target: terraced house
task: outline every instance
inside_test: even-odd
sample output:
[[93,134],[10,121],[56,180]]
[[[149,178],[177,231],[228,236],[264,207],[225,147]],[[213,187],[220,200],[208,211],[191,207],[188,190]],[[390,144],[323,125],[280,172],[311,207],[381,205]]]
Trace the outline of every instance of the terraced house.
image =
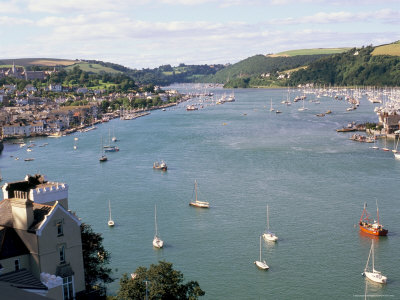
[[4,200],[0,202],[0,284],[5,283],[17,288],[54,299],[73,299],[85,290],[81,234],[80,227],[81,223],[77,216],[68,210],[68,185],[63,183],[50,182],[42,175],[26,176],[25,180],[4,184],[3,189]]

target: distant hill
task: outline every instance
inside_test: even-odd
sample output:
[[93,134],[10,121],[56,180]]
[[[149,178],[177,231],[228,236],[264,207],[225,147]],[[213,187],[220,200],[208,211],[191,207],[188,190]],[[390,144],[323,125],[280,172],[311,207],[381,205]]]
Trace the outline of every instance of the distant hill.
[[393,55],[398,47],[398,43],[387,45],[375,47],[370,46],[359,48],[354,48],[347,52],[322,58],[309,64],[307,68],[292,73],[288,83],[293,86],[300,84],[311,83],[323,85],[350,86],[361,86],[365,85],[370,86],[400,86],[400,56]]
[[374,49],[371,54],[374,56],[380,55],[399,56],[400,56],[400,41],[397,41],[397,42],[390,44],[379,46]]
[[305,49],[291,50],[278,53],[274,54],[270,54],[266,56],[271,57],[289,57],[301,55],[320,55],[322,54],[327,55],[341,53],[345,52],[351,49],[352,48],[315,48],[313,49]]
[[258,76],[262,74],[292,69],[304,66],[325,56],[324,54],[319,54],[317,55],[300,55],[287,57],[285,56],[273,57],[262,55],[256,55],[243,60],[235,64],[229,66],[219,71],[214,75],[201,78],[201,81],[208,82],[225,83],[236,78]]
[[81,70],[86,72],[98,74],[103,72],[108,73],[122,73],[122,71],[116,70],[110,67],[108,67],[98,63],[79,62],[72,65],[67,66],[65,69],[67,70],[71,70],[76,66],[78,66]]
[[27,67],[28,66],[34,66],[32,65],[41,66],[47,66],[51,67],[56,66],[68,66],[76,63],[78,61],[74,60],[63,59],[41,58],[21,58],[19,59],[0,59],[0,65],[13,65],[14,62],[16,64],[15,65]]

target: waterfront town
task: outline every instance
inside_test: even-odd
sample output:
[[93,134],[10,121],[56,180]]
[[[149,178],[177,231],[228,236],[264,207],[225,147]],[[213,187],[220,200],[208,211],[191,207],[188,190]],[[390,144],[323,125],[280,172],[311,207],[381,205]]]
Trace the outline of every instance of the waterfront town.
[[[68,87],[57,84],[51,84],[38,88],[30,83],[19,89],[16,84],[8,84],[0,87],[0,124],[3,139],[7,139],[40,136],[59,136],[87,128],[101,122],[105,122],[117,117],[128,120],[148,114],[150,110],[173,106],[186,99],[175,90],[162,91],[159,86],[153,86],[151,90],[141,91],[140,87],[136,90],[108,92],[104,89],[90,89],[84,86]],[[4,68],[0,70],[0,78],[9,77],[23,79],[27,81],[38,80],[44,81],[46,77],[57,72],[55,68],[51,71],[27,71],[23,68],[18,68],[14,65],[10,68]],[[107,105],[114,102],[119,103],[115,106]],[[127,107],[123,108],[121,104],[123,100]],[[133,102],[140,104],[133,108]],[[42,92],[46,92],[46,96],[40,96]]]

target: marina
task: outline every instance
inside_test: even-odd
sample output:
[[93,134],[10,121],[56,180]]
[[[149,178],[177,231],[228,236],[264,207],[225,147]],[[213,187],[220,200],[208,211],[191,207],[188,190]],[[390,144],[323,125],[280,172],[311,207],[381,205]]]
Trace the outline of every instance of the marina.
[[[104,237],[104,246],[111,254],[111,266],[117,279],[124,273],[131,274],[139,266],[147,266],[160,260],[172,262],[189,280],[197,280],[206,294],[202,299],[298,299],[300,294],[305,299],[353,299],[355,295],[363,295],[367,279],[359,275],[364,269],[373,237],[376,263],[388,279],[385,285],[368,285],[368,294],[377,296],[392,295],[393,300],[400,297],[400,261],[393,255],[400,253],[399,194],[400,163],[391,152],[375,151],[366,144],[348,140],[354,132],[336,132],[337,128],[354,121],[358,123],[377,122],[376,105],[363,96],[357,110],[347,111],[348,103],[320,94],[320,104],[307,102],[307,111],[297,111],[303,104],[298,102],[288,106],[279,102],[286,97],[287,89],[239,89],[235,91],[235,102],[216,105],[202,101],[204,108],[191,112],[186,111],[187,104],[199,107],[199,97],[166,109],[156,111],[131,123],[117,118],[97,126],[97,130],[76,133],[55,139],[39,137],[34,139],[35,145],[48,144],[29,153],[18,144],[6,143],[0,160],[3,182],[13,182],[28,174],[43,173],[53,180],[69,183],[69,208]],[[390,230],[386,237],[377,237],[362,233],[358,224],[363,203],[374,203],[378,199],[380,216]],[[119,153],[110,153],[107,163],[99,164],[100,137],[108,136],[110,128],[118,132]],[[195,179],[201,184],[200,200],[211,201],[211,209],[196,209],[188,205]],[[266,202],[272,209],[268,212],[272,227],[280,237],[277,243],[261,242],[262,258],[259,239],[266,226]],[[161,228],[162,238],[166,242],[161,250],[151,245],[156,227]],[[168,164],[168,172],[153,172],[154,158],[163,158]],[[269,271],[261,272],[252,263],[258,258],[267,260]],[[216,88],[212,90],[216,99],[232,92]],[[111,294],[118,290],[118,280],[108,287]],[[108,227],[111,209],[109,200],[112,204],[114,227]],[[333,113],[319,119],[315,115],[329,110]],[[281,114],[264,107],[265,103],[272,104]],[[395,149],[394,140],[387,139],[387,148]],[[79,147],[73,151],[74,137],[79,137]],[[377,146],[384,147],[385,140],[377,139]],[[35,160],[24,163],[33,153]]]

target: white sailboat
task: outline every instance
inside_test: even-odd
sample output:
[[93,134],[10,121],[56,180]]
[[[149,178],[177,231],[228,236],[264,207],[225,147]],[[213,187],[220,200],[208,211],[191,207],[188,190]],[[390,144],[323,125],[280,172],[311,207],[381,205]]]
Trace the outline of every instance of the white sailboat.
[[272,105],[272,98],[270,101],[270,109],[271,113],[273,111],[275,111],[275,110]]
[[269,208],[267,204],[267,230],[262,236],[265,241],[271,241],[276,242],[278,239],[278,237],[273,233],[269,230]]
[[[374,261],[374,240],[372,240],[371,246],[367,262],[363,273],[361,274],[363,275],[367,276],[365,277],[377,283],[386,283],[387,279],[387,277],[383,275],[379,271],[375,270]],[[368,266],[371,255],[372,255],[372,270],[368,270]]]
[[302,100],[303,104],[301,108],[298,108],[298,111],[304,111],[309,109],[305,107],[304,104],[304,97]]
[[155,235],[152,243],[155,248],[162,248],[164,243],[158,235],[157,219],[157,215],[156,204],[155,206]]
[[209,202],[203,201],[199,201],[197,197],[197,182],[195,179],[195,184],[194,188],[195,192],[195,201],[190,202],[189,205],[201,208],[209,208]]
[[113,222],[111,214],[111,210],[110,199],[109,202],[109,215],[108,226],[112,227],[113,226],[115,225],[114,220]]
[[115,135],[115,129],[113,126],[113,137],[110,139],[114,142],[118,141],[117,137]]
[[261,242],[262,244],[261,237],[260,235],[260,255],[259,260],[258,260],[253,263],[257,265],[256,266],[260,269],[264,270],[268,270],[269,268],[269,266],[267,265],[265,260],[262,260],[262,253],[261,246],[262,248]]

